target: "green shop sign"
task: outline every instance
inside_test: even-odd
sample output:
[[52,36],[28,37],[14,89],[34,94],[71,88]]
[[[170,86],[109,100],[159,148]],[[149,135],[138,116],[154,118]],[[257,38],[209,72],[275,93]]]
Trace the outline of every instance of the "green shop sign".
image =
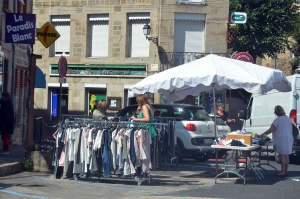
[[[93,65],[73,64],[68,64],[68,67],[67,76],[146,76],[146,66],[144,65]],[[51,75],[59,75],[58,70],[58,65],[56,64],[52,64],[50,65],[51,69]]]

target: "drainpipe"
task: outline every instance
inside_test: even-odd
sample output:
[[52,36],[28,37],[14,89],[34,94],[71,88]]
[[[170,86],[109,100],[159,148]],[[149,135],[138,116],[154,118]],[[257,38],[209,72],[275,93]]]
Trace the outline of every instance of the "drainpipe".
[[[16,61],[16,50],[15,45],[17,44],[12,43],[12,74],[11,78],[12,76],[11,83],[11,95],[13,99],[14,114],[16,113],[16,99],[14,91],[15,85],[15,77]],[[13,12],[16,13],[17,13],[17,0],[14,0],[14,5]]]

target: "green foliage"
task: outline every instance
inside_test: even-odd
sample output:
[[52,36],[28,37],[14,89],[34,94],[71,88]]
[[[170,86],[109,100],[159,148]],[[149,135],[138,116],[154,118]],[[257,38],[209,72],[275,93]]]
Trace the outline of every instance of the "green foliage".
[[37,144],[33,143],[33,144],[29,146],[27,144],[25,147],[26,150],[29,151],[39,151],[39,147],[40,149],[39,144]]
[[24,160],[22,162],[22,169],[26,171],[33,171],[33,161],[29,158],[24,158]]
[[296,25],[296,31],[293,33],[291,41],[289,42],[288,49],[293,52],[293,53],[295,57],[291,62],[292,69],[292,73],[297,67],[298,69],[300,62],[300,17],[299,15],[297,21],[299,22]]
[[280,53],[284,53],[286,48],[291,44],[289,40],[297,29],[298,25],[298,12],[299,7],[296,5],[294,0],[230,0],[230,12],[243,12],[247,13],[247,20],[246,24],[238,24],[234,29],[230,29],[229,32],[233,36],[228,45],[229,48],[233,48],[233,51],[248,51],[255,59],[258,57],[264,58],[265,55],[273,57]]

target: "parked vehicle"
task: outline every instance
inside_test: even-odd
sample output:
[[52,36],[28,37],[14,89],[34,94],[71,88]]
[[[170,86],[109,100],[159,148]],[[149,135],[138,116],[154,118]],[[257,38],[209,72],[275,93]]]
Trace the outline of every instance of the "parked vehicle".
[[[215,136],[214,131],[214,122],[209,115],[202,106],[187,105],[177,104],[151,104],[155,109],[154,117],[178,117],[183,119],[176,119],[177,146],[176,154],[180,162],[185,157],[191,157],[198,161],[206,161],[210,158],[210,153],[214,151],[211,147]],[[119,111],[115,116],[118,117],[122,117],[122,121],[128,121],[132,115],[137,111],[137,105],[130,105]],[[225,133],[223,129],[221,133]]]
[[[247,110],[240,110],[239,118],[246,121],[243,127],[249,132],[260,134],[264,132],[269,128],[273,121],[276,117],[274,113],[274,106],[278,105],[282,106],[286,113],[292,120],[296,125],[299,131],[300,123],[300,104],[299,100],[300,94],[300,75],[299,74],[295,75],[289,76],[287,78],[292,86],[292,91],[288,92],[278,92],[277,90],[273,90],[269,92],[264,95],[252,95]],[[300,136],[297,136],[294,142],[293,151],[298,155],[300,155]],[[275,150],[275,157],[277,162],[279,162],[278,153],[277,155]],[[272,138],[272,134],[269,134],[269,137]]]

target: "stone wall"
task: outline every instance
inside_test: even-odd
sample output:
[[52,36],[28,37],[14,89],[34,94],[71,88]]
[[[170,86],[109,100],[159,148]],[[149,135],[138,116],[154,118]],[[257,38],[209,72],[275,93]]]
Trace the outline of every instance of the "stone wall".
[[266,66],[267,63],[269,63],[271,68],[275,68],[279,70],[283,71],[283,73],[287,76],[292,75],[292,67],[290,63],[291,59],[292,60],[291,56],[290,51],[286,50],[286,52],[278,55],[275,64],[275,59],[270,57],[265,57],[267,58],[263,59],[262,64],[264,66]]
[[[134,65],[146,65],[148,70],[147,75],[154,74],[149,70],[151,64],[160,64],[158,49],[162,49],[166,52],[173,52],[174,44],[174,16],[176,12],[189,13],[197,13],[206,14],[205,37],[205,52],[210,52],[210,48],[215,53],[227,53],[227,46],[226,31],[228,18],[229,0],[217,1],[219,0],[207,0],[207,6],[195,5],[180,5],[176,4],[176,0],[98,0],[86,1],[54,0],[50,2],[47,0],[34,0],[33,12],[37,15],[37,27],[41,27],[45,23],[50,20],[50,15],[70,15],[71,21],[71,42],[70,54],[67,58],[69,64],[111,64]],[[69,102],[68,107],[69,111],[84,111],[86,104],[84,83],[106,84],[106,95],[109,97],[122,97],[122,108],[124,100],[124,85],[132,85],[140,81],[144,77],[102,77],[96,78],[67,76]],[[149,12],[150,16],[151,36],[158,36],[159,41],[158,46],[150,41],[149,57],[141,58],[128,57],[128,38],[127,13],[134,13]],[[88,43],[87,40],[87,14],[109,13],[109,42],[108,57],[102,58],[87,58],[87,52]],[[43,60],[38,60],[37,64],[46,75],[46,79],[47,83],[58,83],[58,76],[50,76],[49,71],[50,64],[57,64],[59,57],[50,57],[51,46],[47,50],[38,40],[33,50],[43,56]],[[48,88],[44,89],[35,89],[35,103],[39,109],[49,113],[50,104],[48,94]],[[155,95],[156,103],[159,99],[159,95]]]

